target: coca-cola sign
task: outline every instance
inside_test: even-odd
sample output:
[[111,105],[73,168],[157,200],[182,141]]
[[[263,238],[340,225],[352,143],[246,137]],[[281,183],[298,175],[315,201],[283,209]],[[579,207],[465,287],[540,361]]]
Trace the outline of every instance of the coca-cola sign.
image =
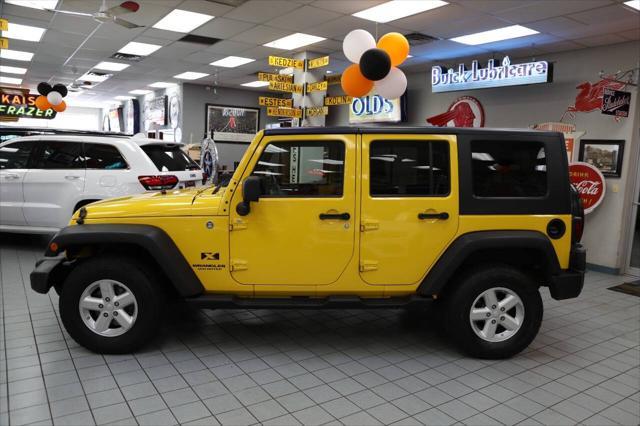
[[604,177],[600,171],[595,167],[587,163],[581,162],[570,163],[569,170],[570,182],[576,187],[580,195],[585,214],[592,212],[603,200],[606,190],[606,185]]

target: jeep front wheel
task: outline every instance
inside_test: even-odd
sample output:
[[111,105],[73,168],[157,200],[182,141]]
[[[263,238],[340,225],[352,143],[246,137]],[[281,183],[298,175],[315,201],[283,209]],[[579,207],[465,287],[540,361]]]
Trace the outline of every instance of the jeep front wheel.
[[467,274],[454,284],[454,290],[446,299],[446,328],[451,339],[464,351],[476,357],[496,359],[510,357],[525,349],[534,339],[540,327],[543,311],[542,301],[536,285],[521,271],[507,266],[494,266],[477,269]]
[[153,272],[148,268],[129,259],[117,256],[105,256],[86,260],[79,264],[65,280],[59,302],[61,319],[67,331],[81,345],[95,352],[107,354],[129,353],[133,351],[148,341],[160,324],[164,291],[155,283]]

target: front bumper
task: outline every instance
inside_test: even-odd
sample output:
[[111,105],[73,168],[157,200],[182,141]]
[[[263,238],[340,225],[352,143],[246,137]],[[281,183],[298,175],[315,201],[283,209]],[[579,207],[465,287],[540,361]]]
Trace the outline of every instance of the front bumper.
[[586,268],[586,249],[580,244],[575,244],[571,249],[569,269],[563,271],[559,274],[552,277],[549,287],[552,298],[556,300],[563,300],[578,297],[583,288],[584,282],[584,276]]
[[64,254],[53,257],[46,257],[37,261],[35,269],[31,272],[30,276],[31,288],[35,291],[42,294],[46,294],[55,283],[54,278],[56,271],[60,269],[60,267],[66,259]]

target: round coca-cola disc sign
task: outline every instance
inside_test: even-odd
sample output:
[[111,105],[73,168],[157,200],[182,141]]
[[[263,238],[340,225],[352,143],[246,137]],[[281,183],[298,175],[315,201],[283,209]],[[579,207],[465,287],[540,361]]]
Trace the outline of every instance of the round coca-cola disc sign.
[[603,200],[606,192],[606,185],[604,177],[598,169],[590,164],[582,162],[577,162],[569,164],[569,170],[570,182],[578,189],[583,206],[585,214],[592,212]]

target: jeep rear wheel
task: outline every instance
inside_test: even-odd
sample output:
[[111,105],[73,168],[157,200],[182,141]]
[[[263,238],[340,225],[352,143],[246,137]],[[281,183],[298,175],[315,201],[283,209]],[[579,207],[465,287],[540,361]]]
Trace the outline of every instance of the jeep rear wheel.
[[445,326],[450,337],[462,350],[475,357],[496,359],[511,357],[526,348],[536,336],[542,320],[543,312],[542,301],[536,285],[519,270],[506,266],[492,266],[473,270],[454,282],[454,290],[446,298],[446,319]]
[[157,283],[152,270],[127,258],[108,255],[86,260],[78,265],[65,280],[59,302],[61,319],[67,331],[81,345],[95,352],[114,354],[132,352],[149,340],[160,325],[164,291]]

